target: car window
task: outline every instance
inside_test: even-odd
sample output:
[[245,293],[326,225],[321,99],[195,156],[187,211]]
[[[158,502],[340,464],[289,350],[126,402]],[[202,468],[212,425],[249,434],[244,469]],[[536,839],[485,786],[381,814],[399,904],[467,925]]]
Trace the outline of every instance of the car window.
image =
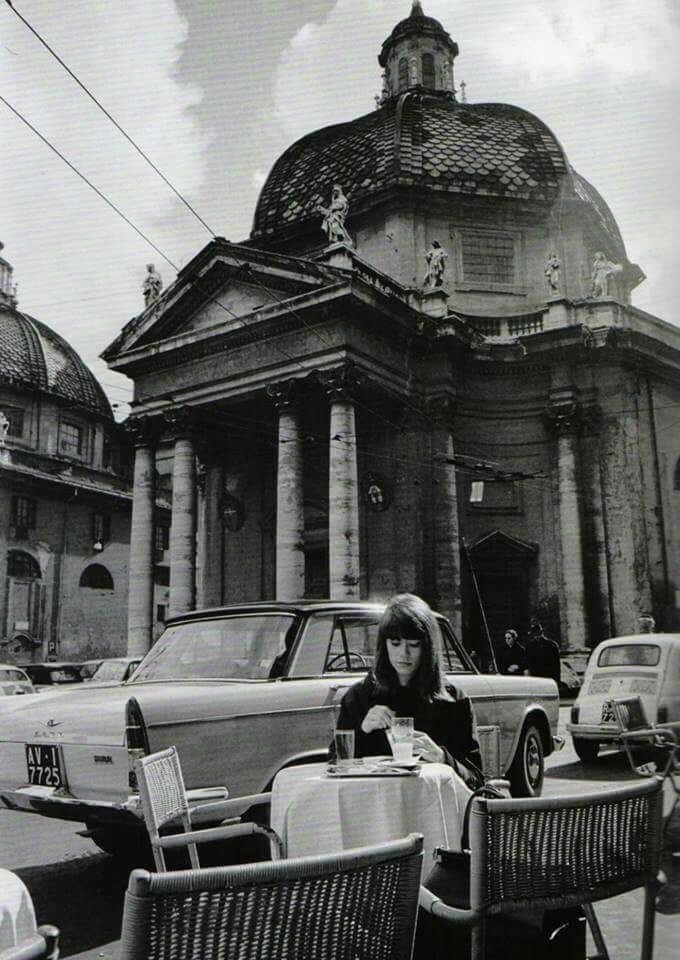
[[82,679],[79,672],[78,668],[61,668],[57,669],[50,669],[48,672],[48,683],[57,684],[63,684],[77,682]]
[[451,632],[446,622],[437,619],[437,624],[440,631],[440,646],[442,666],[444,671],[448,673],[476,672],[474,667],[460,647],[457,641]]
[[296,621],[292,614],[257,614],[193,621],[171,625],[163,633],[130,682],[131,684],[153,680],[204,679],[268,679],[277,658],[285,656],[293,634]]
[[103,661],[95,671],[90,682],[122,681],[126,672],[127,665],[125,661]]
[[364,617],[345,617],[341,616],[336,618],[323,672],[363,672],[372,667],[375,660],[379,619],[376,617],[371,619]]
[[29,682],[27,677],[22,671],[14,669],[8,671],[8,679],[14,681]]
[[288,672],[289,676],[304,677],[311,677],[318,676],[322,673],[333,632],[335,620],[333,614],[316,612],[309,616],[304,627],[304,630]]
[[599,667],[618,666],[655,666],[659,663],[661,650],[657,644],[635,643],[606,647],[600,652],[597,663]]

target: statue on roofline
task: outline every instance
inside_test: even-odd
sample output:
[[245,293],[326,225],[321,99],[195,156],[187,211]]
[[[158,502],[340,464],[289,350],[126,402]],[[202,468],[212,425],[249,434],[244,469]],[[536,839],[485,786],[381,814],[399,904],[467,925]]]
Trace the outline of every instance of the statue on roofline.
[[423,282],[423,286],[427,289],[434,289],[443,285],[443,277],[445,270],[448,255],[441,246],[438,240],[435,239],[425,256],[427,264],[427,270]]
[[561,277],[560,273],[561,265],[560,260],[554,252],[549,254],[546,262],[544,272],[550,294],[559,292],[560,287]]
[[340,184],[335,184],[332,189],[331,201],[329,206],[325,207],[319,204],[317,210],[324,215],[322,226],[330,244],[337,243],[345,243],[353,247],[353,242],[346,228],[345,223],[349,208],[349,202]]
[[609,296],[609,279],[613,274],[622,272],[623,267],[608,260],[606,256],[603,252],[596,252],[593,261],[591,277],[591,287],[590,296],[593,298],[600,298]]
[[154,264],[147,264],[147,271],[142,288],[146,307],[158,299],[162,288],[162,280],[161,276],[156,270]]

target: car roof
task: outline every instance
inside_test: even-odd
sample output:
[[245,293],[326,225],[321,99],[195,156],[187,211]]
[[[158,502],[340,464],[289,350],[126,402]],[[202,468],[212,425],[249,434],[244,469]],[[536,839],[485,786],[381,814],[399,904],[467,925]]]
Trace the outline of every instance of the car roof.
[[167,619],[166,625],[206,618],[210,618],[237,613],[289,613],[293,614],[313,611],[328,612],[372,612],[381,613],[384,608],[384,603],[364,601],[302,600],[295,601],[256,601],[248,603],[241,603],[190,611]]
[[644,633],[610,638],[599,644],[597,648],[614,645],[630,643],[653,643],[663,647],[680,644],[680,633]]
[[7,663],[0,663],[0,669],[18,669],[25,673],[24,667],[17,664]]
[[73,661],[61,661],[57,662],[45,661],[46,662],[30,663],[21,665],[21,669],[25,669],[34,667],[52,669],[59,669],[67,667],[81,667],[83,662]]

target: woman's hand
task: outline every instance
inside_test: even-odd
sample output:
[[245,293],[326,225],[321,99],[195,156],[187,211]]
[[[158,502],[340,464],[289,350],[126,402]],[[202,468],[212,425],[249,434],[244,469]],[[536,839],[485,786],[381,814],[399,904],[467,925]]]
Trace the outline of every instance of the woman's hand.
[[376,730],[388,729],[391,725],[392,719],[395,715],[394,711],[385,705],[381,704],[376,704],[368,710],[361,724],[361,728],[364,733],[369,733]]
[[428,762],[435,762],[440,763],[445,761],[445,751],[433,741],[426,733],[419,731],[414,731],[413,736],[413,753]]

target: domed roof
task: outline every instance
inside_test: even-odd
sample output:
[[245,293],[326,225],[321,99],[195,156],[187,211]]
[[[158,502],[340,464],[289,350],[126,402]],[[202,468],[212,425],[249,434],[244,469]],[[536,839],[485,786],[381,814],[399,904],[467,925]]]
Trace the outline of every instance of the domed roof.
[[534,115],[517,107],[498,103],[460,104],[447,94],[412,91],[387,101],[381,108],[355,120],[321,129],[298,140],[276,162],[261,192],[254,217],[253,240],[304,229],[306,223],[319,221],[318,205],[327,203],[332,184],[339,183],[350,201],[353,215],[366,208],[390,188],[407,186],[435,192],[553,202],[566,179],[574,198],[605,212],[616,230],[615,223],[601,197],[581,178],[572,173],[561,146],[548,127]]
[[70,402],[108,419],[113,419],[111,407],[102,389],[93,374],[69,344],[60,336],[41,322],[8,306],[0,304],[0,342],[4,348],[0,351],[0,383],[43,392]]
[[384,42],[378,60],[381,66],[386,66],[388,52],[399,40],[416,34],[420,36],[429,36],[439,39],[452,48],[457,54],[458,48],[440,22],[434,18],[425,15],[420,2],[414,2],[411,14],[396,25],[388,38]]

